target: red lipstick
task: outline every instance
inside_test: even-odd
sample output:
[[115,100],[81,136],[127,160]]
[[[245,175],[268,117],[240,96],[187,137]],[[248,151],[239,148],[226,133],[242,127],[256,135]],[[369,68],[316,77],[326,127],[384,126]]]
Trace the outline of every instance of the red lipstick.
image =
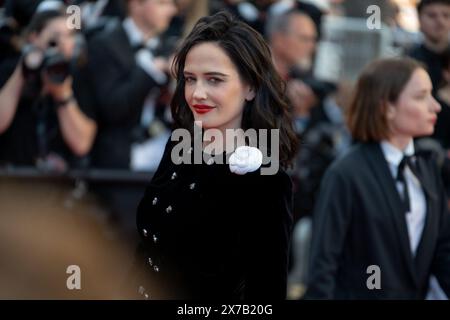
[[204,114],[214,109],[214,107],[206,105],[203,105],[197,104],[193,106],[194,111],[199,114]]

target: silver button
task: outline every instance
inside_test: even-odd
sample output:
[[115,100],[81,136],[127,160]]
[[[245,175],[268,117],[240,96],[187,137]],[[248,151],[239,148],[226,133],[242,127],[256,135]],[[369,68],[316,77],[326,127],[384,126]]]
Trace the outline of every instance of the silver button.
[[172,180],[176,179],[177,175],[176,172],[173,172],[172,177],[171,175],[171,180]]
[[147,237],[148,233],[146,229],[143,229],[142,232],[144,237]]
[[155,197],[152,202],[153,205],[156,205],[158,201],[158,199],[159,198]]
[[166,212],[168,213],[172,212],[172,208],[173,207],[169,206],[166,208]]
[[148,258],[148,262],[150,266],[153,266],[153,260],[150,258]]
[[159,272],[159,268],[156,264],[153,268],[155,272]]
[[195,183],[191,183],[189,187],[191,191],[192,190],[195,188]]
[[156,243],[159,241],[158,237],[155,235],[153,235],[153,242]]

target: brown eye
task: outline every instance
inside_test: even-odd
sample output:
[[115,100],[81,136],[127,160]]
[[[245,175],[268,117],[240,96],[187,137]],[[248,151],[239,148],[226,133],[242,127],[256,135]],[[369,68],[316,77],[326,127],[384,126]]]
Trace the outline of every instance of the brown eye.
[[210,78],[208,81],[213,84],[218,84],[216,83],[222,82],[222,80],[218,78]]
[[186,77],[185,78],[185,82],[188,83],[192,83],[196,80],[192,77],[188,76]]

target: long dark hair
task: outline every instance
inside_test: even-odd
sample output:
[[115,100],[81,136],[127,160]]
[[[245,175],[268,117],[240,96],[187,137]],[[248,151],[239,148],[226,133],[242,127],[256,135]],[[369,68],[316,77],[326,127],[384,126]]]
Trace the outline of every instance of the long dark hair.
[[281,165],[285,167],[289,166],[297,151],[298,141],[292,126],[291,112],[285,99],[285,86],[283,81],[276,71],[272,63],[270,49],[261,35],[245,23],[234,18],[230,13],[220,12],[214,15],[201,18],[196,24],[193,29],[177,50],[172,67],[172,73],[177,80],[177,84],[171,104],[172,114],[175,128],[183,128],[191,130],[194,122],[194,117],[186,102],[184,93],[185,81],[183,73],[187,54],[195,45],[206,42],[213,42],[220,46],[234,63],[243,81],[247,83],[255,91],[255,98],[245,104],[241,128],[245,130],[252,128],[256,130],[263,129],[279,129],[280,135],[279,152]]

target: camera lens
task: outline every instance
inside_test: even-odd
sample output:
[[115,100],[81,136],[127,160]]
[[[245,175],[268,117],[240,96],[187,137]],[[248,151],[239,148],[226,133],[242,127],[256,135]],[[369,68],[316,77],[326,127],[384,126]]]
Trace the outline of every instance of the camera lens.
[[66,79],[69,74],[69,68],[68,64],[64,61],[60,61],[62,62],[58,63],[47,66],[46,70],[50,80],[54,83],[62,83]]
[[32,70],[38,70],[41,66],[43,62],[44,58],[44,53],[39,49],[35,47],[31,46],[24,50],[24,53],[23,62],[27,69]]
[[69,67],[69,63],[63,55],[63,54],[59,52],[56,48],[49,48],[46,53],[44,65],[44,69],[49,77],[50,81],[54,83],[62,83],[66,79],[70,72]]

